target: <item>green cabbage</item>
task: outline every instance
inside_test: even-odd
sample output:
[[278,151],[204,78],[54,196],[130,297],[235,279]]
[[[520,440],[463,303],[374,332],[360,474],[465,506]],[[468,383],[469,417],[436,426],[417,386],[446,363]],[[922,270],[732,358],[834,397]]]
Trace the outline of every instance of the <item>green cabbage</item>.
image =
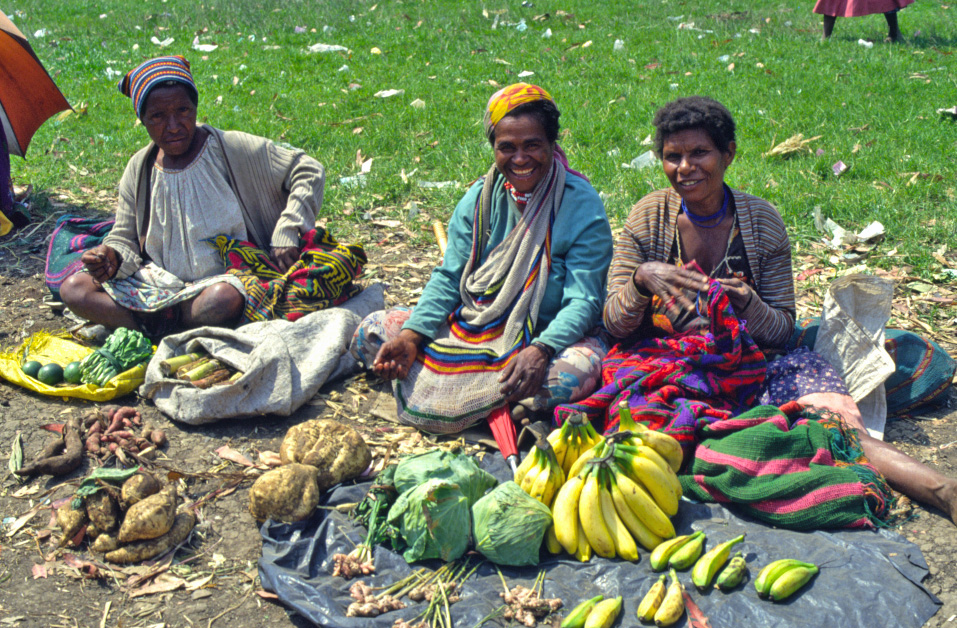
[[408,563],[424,559],[437,558],[447,562],[457,559],[464,554],[469,545],[471,526],[469,504],[457,484],[441,479],[432,479],[417,487],[402,493],[389,511],[388,522],[398,528],[402,537],[408,545],[402,555]]
[[397,466],[394,478],[395,485],[400,494],[404,493],[432,479],[443,479],[458,485],[471,506],[483,496],[487,490],[497,485],[498,481],[494,476],[479,468],[470,456],[439,450],[433,450],[427,453],[405,458]]
[[544,535],[553,521],[549,508],[526,493],[514,482],[510,481],[501,484],[477,502],[472,508],[473,534],[476,550],[495,564],[510,566],[537,565]]

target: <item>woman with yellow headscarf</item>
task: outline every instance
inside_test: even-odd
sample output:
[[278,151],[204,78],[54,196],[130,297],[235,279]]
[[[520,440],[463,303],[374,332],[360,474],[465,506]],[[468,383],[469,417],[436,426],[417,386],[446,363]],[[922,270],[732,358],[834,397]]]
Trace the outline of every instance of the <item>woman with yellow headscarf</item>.
[[452,214],[443,264],[435,269],[414,310],[400,309],[374,313],[359,325],[351,351],[365,366],[393,383],[400,420],[431,432],[450,433],[464,429],[505,404],[517,404],[534,413],[589,395],[600,379],[600,362],[608,348],[596,333],[604,298],[605,278],[612,249],[612,237],[602,201],[587,179],[570,168],[557,140],[560,114],[551,96],[539,86],[520,83],[502,89],[491,97],[484,112],[485,131],[494,152],[494,165],[463,197]]

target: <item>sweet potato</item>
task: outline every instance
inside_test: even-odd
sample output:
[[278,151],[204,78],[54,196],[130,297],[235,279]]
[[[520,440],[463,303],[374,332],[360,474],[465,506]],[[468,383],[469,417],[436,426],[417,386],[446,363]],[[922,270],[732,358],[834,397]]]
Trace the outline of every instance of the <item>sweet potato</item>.
[[104,533],[96,537],[94,541],[90,546],[91,550],[98,553],[103,553],[115,550],[120,546],[115,536]]
[[145,498],[130,507],[127,511],[117,536],[118,540],[122,543],[128,543],[134,541],[153,539],[165,534],[169,531],[174,521],[177,504],[177,493],[174,485],[169,485],[165,490]]
[[105,559],[110,562],[121,564],[126,564],[144,561],[162,555],[185,540],[195,525],[195,517],[192,511],[188,509],[183,509],[176,514],[173,523],[168,532],[157,538],[130,543],[106,553]]
[[[14,472],[21,476],[36,474],[61,475],[74,471],[81,465],[83,458],[84,444],[81,438],[81,419],[77,417],[72,417],[63,428],[62,441],[64,448],[63,453],[56,455],[43,455],[32,463]],[[42,453],[46,454],[51,451],[56,451],[58,447],[52,447],[48,445]]]
[[159,481],[152,475],[145,473],[137,473],[125,481],[121,488],[121,499],[127,508],[160,491],[162,487]]
[[58,508],[56,519],[61,531],[60,547],[67,545],[82,529],[89,521],[85,507],[78,509],[73,508],[71,502],[67,502]]
[[109,489],[102,488],[94,494],[86,498],[86,508],[87,514],[90,520],[100,531],[109,532],[114,531],[119,522],[120,514],[121,514],[116,500]]
[[153,430],[150,435],[149,438],[153,445],[159,448],[165,446],[167,443],[167,438],[165,432],[161,430]]

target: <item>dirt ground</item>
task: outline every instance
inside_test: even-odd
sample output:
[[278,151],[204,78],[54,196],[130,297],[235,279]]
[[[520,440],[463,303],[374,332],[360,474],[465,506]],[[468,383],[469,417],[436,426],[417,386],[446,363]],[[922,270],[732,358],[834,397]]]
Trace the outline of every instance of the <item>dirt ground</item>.
[[[200,520],[189,545],[177,553],[177,563],[151,581],[159,591],[141,595],[143,583],[134,583],[140,568],[112,569],[84,549],[67,551],[80,560],[94,561],[99,577],[88,577],[90,569],[55,550],[58,533],[51,524],[50,502],[70,495],[78,480],[93,468],[93,460],[65,479],[46,476],[19,483],[8,471],[5,463],[18,432],[22,436],[25,459],[30,460],[52,436],[39,427],[90,410],[91,402],[53,400],[4,382],[0,383],[0,449],[4,463],[0,484],[0,625],[20,627],[163,627],[228,626],[232,628],[312,625],[263,594],[256,569],[262,545],[257,524],[247,511],[248,488],[256,474],[236,463],[224,461],[215,451],[225,444],[256,462],[260,451],[276,451],[287,428],[301,421],[321,417],[349,421],[372,441],[381,442],[381,427],[390,425],[375,415],[374,407],[389,390],[375,379],[360,376],[325,386],[314,400],[288,418],[269,416],[196,428],[171,423],[151,404],[131,395],[119,401],[136,407],[144,417],[168,432],[169,445],[157,468],[159,473],[177,472],[184,478],[187,501],[205,500],[200,510]],[[43,265],[49,228],[44,227],[18,246],[0,246],[0,344],[6,351],[37,330],[63,329],[72,323],[41,303],[47,292],[43,282]],[[926,627],[951,626],[957,615],[957,528],[940,513],[917,507],[897,531],[920,547],[931,570],[925,584],[944,604]],[[891,422],[886,438],[908,453],[947,474],[957,476],[957,395],[952,390],[947,407]],[[391,279],[390,301],[409,303],[421,288],[437,258],[434,251],[406,246],[394,231],[368,234],[369,274]],[[40,505],[35,516],[11,535],[18,518]]]

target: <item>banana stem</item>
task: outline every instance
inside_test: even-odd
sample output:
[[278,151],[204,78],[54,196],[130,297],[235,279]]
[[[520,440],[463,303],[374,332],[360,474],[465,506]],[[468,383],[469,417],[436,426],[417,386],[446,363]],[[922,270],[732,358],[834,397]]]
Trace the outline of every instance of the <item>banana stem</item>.
[[634,430],[636,423],[631,413],[627,400],[620,401],[618,406],[619,412],[619,431],[629,431]]

